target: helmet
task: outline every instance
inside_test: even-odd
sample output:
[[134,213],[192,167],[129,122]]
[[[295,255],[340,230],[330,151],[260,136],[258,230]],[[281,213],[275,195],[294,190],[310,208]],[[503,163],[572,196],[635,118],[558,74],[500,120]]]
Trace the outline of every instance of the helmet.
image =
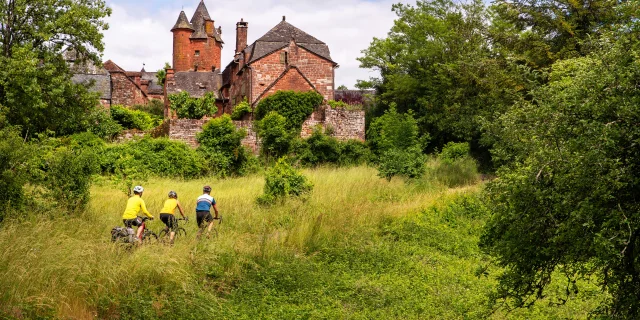
[[145,190],[144,189],[142,186],[135,186],[133,189],[134,192],[137,193],[141,193]]
[[177,200],[177,196],[178,197],[176,192],[175,191],[171,191],[168,193],[168,197],[171,198],[176,198]]
[[210,186],[207,185],[203,187],[203,191],[206,192],[211,192],[211,190],[212,190]]

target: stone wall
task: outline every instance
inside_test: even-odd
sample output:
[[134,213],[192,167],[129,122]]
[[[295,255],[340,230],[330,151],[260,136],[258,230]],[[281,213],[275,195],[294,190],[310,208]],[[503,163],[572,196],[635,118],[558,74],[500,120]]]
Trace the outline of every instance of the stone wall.
[[[365,115],[363,110],[357,110],[333,109],[328,106],[322,106],[315,110],[311,115],[302,125],[301,137],[306,138],[310,136],[315,128],[319,125],[324,131],[330,130],[333,136],[340,140],[356,139],[361,141],[365,141]],[[166,121],[163,128],[157,129],[153,136],[165,135],[174,140],[182,141],[193,147],[197,147],[196,134],[202,131],[202,127],[209,120],[174,119]],[[233,121],[236,127],[245,129],[247,133],[246,137],[243,139],[242,144],[253,152],[257,154],[259,150],[260,143],[252,120],[241,120],[239,121]]]
[[180,119],[172,119],[168,120],[169,124],[168,136],[171,140],[175,140],[182,141],[194,148],[199,145],[196,139],[196,135],[203,131],[202,127],[208,120]]
[[365,141],[365,114],[364,110],[347,110],[340,108],[333,109],[327,106],[325,109],[325,119],[324,123],[325,129],[331,127],[333,131],[332,136],[336,137],[339,140],[343,140],[356,139],[361,141]]

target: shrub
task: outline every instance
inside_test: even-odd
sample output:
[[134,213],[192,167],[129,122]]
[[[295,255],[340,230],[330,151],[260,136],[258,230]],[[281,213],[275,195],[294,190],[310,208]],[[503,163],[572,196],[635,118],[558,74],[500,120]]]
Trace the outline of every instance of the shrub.
[[179,118],[196,119],[202,119],[204,116],[216,114],[217,108],[215,104],[215,94],[211,92],[206,93],[202,98],[192,98],[187,91],[183,91],[177,94],[172,94],[168,97],[172,109],[175,110]]
[[418,147],[414,146],[404,150],[397,148],[392,148],[384,152],[381,156],[378,164],[379,176],[385,178],[389,181],[393,178],[392,177],[397,175],[409,178],[417,178],[423,175],[425,171],[425,165],[426,157]]
[[143,111],[157,117],[164,117],[164,102],[158,99],[151,99],[148,104],[144,105],[135,105],[131,107],[134,110]]
[[454,142],[450,142],[445,145],[440,153],[439,152],[438,158],[446,162],[453,162],[459,159],[469,156],[470,148],[469,143],[467,142],[458,143]]
[[120,124],[123,128],[128,129],[138,129],[144,131],[152,129],[161,123],[161,119],[155,118],[150,114],[143,111],[135,110],[131,110],[119,105],[115,105],[111,107],[111,118]]
[[330,107],[334,109],[337,108],[347,108],[349,105],[343,101],[328,100],[327,103]]
[[322,132],[322,128],[316,127],[310,137],[297,143],[295,148],[298,154],[297,158],[303,165],[317,165],[323,163],[338,163],[341,153],[341,143],[336,139],[326,135]]
[[439,182],[451,188],[473,184],[478,181],[478,170],[476,161],[472,158],[467,156],[453,160],[436,160],[434,165],[429,169],[429,176]]
[[274,111],[270,111],[262,120],[256,122],[257,135],[261,140],[261,152],[268,157],[280,157],[288,153],[293,140],[293,133],[288,132],[286,125],[287,121],[285,117]]
[[228,114],[210,121],[203,127],[203,131],[196,136],[200,145],[198,151],[207,161],[207,167],[211,168],[216,175],[221,176],[226,176],[232,174],[241,174],[245,165],[251,156],[241,144],[242,139],[247,135],[245,130],[236,128]]
[[402,150],[414,147],[421,148],[426,142],[426,138],[419,138],[419,132],[418,125],[411,112],[404,114],[397,113],[396,109],[392,107],[381,116],[375,119],[371,124],[367,132],[367,141],[373,153],[377,155],[381,155],[388,150],[395,148]]
[[106,148],[101,159],[101,165],[103,173],[112,174],[119,172],[125,177],[134,174],[138,171],[161,176],[179,177],[186,178],[195,178],[201,176],[206,172],[204,165],[205,161],[201,155],[183,142],[169,140],[168,138],[161,138],[155,139],[146,137],[139,140],[135,140],[122,144],[113,145]]
[[123,126],[115,120],[110,116],[108,110],[98,108],[92,113],[90,122],[93,124],[88,128],[89,131],[103,139],[111,139],[115,137],[123,130]]
[[0,212],[0,223],[4,218],[9,208],[16,207],[20,207],[23,203],[24,198],[23,193],[23,185],[27,182],[30,169],[30,160],[36,153],[31,146],[26,143],[20,135],[20,130],[16,127],[3,125],[4,119],[0,114],[0,201],[5,204],[3,209]]
[[300,130],[302,123],[310,116],[314,109],[322,103],[323,99],[322,95],[314,91],[305,92],[285,91],[279,91],[274,94],[263,99],[259,102],[255,110],[255,115],[257,120],[261,120],[269,114],[275,111],[286,118],[286,130]]
[[290,196],[302,196],[311,192],[313,185],[306,177],[296,170],[287,162],[285,157],[279,159],[275,165],[266,172],[264,194],[257,198],[258,203],[263,204],[271,204],[278,200],[282,200]]
[[59,207],[75,212],[84,210],[89,200],[90,196],[91,176],[99,172],[99,167],[96,155],[91,149],[73,149],[65,147],[61,147],[56,149],[44,156],[43,177],[42,185],[49,191],[45,194],[52,204],[56,204]]
[[349,140],[341,143],[342,144],[341,153],[339,158],[338,163],[343,166],[359,165],[369,161],[371,157],[371,152],[365,143],[358,140]]
[[242,102],[235,106],[231,115],[232,120],[241,120],[245,114],[252,112],[252,109],[246,98],[242,101]]

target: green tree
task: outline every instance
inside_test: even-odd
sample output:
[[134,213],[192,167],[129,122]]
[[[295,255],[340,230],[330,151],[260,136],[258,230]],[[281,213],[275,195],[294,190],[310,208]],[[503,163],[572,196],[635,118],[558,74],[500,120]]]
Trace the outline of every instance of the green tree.
[[341,85],[337,87],[336,90],[348,90],[348,87],[344,85]]
[[23,133],[33,134],[51,130],[57,134],[66,134],[83,130],[91,126],[89,115],[97,104],[98,94],[88,92],[86,87],[72,83],[70,71],[62,54],[64,50],[71,50],[77,54],[79,63],[90,61],[100,65],[100,54],[103,49],[103,32],[108,26],[104,20],[111,12],[103,0],[8,0],[0,2],[0,82],[0,103],[8,109],[6,115],[9,123],[21,126]]
[[2,108],[0,105],[0,201],[6,204],[5,208],[0,211],[0,221],[1,223],[5,216],[14,207],[21,207],[24,199],[23,187],[28,180],[28,174],[31,169],[30,159],[36,154],[31,146],[27,144],[21,136],[19,128],[8,125],[4,117],[1,113]]
[[198,151],[202,154],[209,163],[208,167],[212,169],[217,176],[224,176],[241,173],[243,167],[247,162],[250,156],[242,145],[242,141],[246,135],[245,129],[238,129],[233,123],[229,115],[226,114],[221,117],[213,119],[204,125],[202,132],[197,135],[197,139],[200,144]]
[[171,68],[171,65],[167,62],[165,62],[164,68],[157,70],[156,75],[157,81],[158,79],[158,84],[163,85],[164,85],[166,77],[166,70]]
[[[598,0],[582,1],[552,0],[496,0],[492,8],[495,14],[492,26],[491,35],[497,50],[508,55],[515,61],[537,69],[549,67],[555,61],[562,59],[578,57],[589,53],[589,48],[582,45],[583,41],[592,38],[596,38],[619,22],[628,21],[632,15],[632,11],[626,11],[627,1]],[[637,6],[637,2],[631,1],[631,5]]]
[[516,105],[499,119],[502,132],[494,150],[496,157],[507,160],[487,189],[488,208],[493,212],[481,240],[481,247],[496,258],[497,264],[503,268],[494,298],[506,301],[509,306],[525,307],[544,295],[555,273],[563,274],[568,295],[577,290],[575,279],[594,279],[612,298],[599,310],[614,318],[635,319],[640,317],[640,231],[640,149],[637,144],[640,139],[640,88],[637,81],[640,77],[640,42],[637,37],[639,29],[634,20],[615,33],[608,34],[600,40],[586,43],[593,52],[586,56],[556,62],[552,67],[548,84],[532,92],[532,101]]
[[513,70],[514,77],[503,57],[493,55],[487,33],[490,16],[482,1],[456,2],[449,0],[417,1],[415,5],[395,4],[392,10],[399,16],[385,39],[375,38],[359,59],[362,68],[378,69],[381,76],[359,84],[359,87],[373,87],[379,92],[377,104],[371,115],[379,116],[393,104],[401,114],[413,109],[422,134],[432,136],[427,150],[440,148],[449,141],[469,141],[475,150],[480,149],[480,124],[483,118],[491,119],[494,114],[519,99],[520,78],[526,77],[526,70]]
[[262,155],[263,154],[268,157],[280,157],[286,155],[288,152],[292,143],[293,135],[287,128],[287,119],[275,111],[271,111],[261,120],[256,122],[257,135],[260,139]]
[[405,114],[399,114],[393,106],[390,110],[386,111],[384,115],[375,119],[367,132],[368,138],[368,142],[373,153],[378,156],[377,164],[380,176],[385,178],[390,181],[393,176],[399,175],[411,178],[421,177],[425,170],[424,166],[426,158],[422,151],[422,147],[428,138],[428,136],[424,136],[420,137],[417,123],[411,111]]

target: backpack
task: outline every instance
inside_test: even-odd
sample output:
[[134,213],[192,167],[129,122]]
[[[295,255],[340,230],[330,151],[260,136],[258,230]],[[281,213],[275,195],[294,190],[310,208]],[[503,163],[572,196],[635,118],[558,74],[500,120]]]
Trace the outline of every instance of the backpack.
[[114,242],[120,240],[126,243],[128,243],[132,242],[134,231],[132,228],[130,228],[116,226],[116,227],[112,228],[111,233],[111,241]]

